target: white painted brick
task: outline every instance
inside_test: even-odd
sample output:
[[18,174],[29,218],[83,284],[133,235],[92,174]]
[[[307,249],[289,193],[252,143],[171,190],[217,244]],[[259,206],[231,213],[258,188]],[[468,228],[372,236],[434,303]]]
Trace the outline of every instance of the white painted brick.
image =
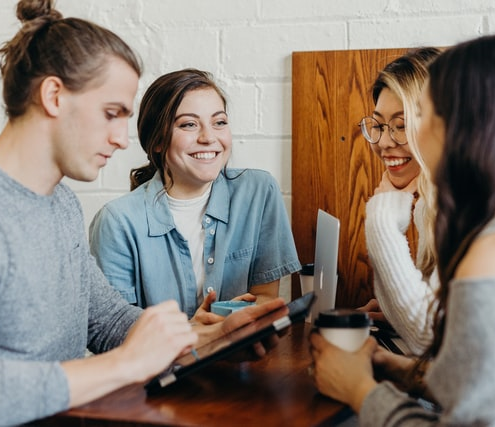
[[346,45],[346,27],[344,23],[313,24],[295,24],[289,25],[284,23],[283,25],[256,26],[242,27],[235,29],[226,29],[222,36],[225,54],[222,59],[226,72],[239,77],[248,77],[253,78],[264,77],[291,77],[290,57],[293,51],[316,50],[344,49]]
[[0,5],[0,41],[3,42],[9,40],[18,29],[20,25],[19,21],[15,17],[15,2],[10,2],[2,1]]
[[253,140],[235,140],[229,166],[243,168],[255,168],[269,171],[276,179],[284,194],[290,194],[291,188],[291,166],[290,162],[291,156],[291,146],[290,141],[279,139],[257,139]]
[[177,29],[158,32],[155,38],[160,47],[160,51],[153,48],[155,56],[160,52],[162,68],[160,74],[178,69],[191,67],[209,71],[218,76],[219,70],[219,60],[220,56],[219,37],[217,30],[196,28],[191,27],[184,29]]
[[269,135],[279,135],[290,136],[292,131],[292,124],[291,119],[292,115],[291,84],[289,81],[284,83],[268,83],[260,84],[261,91],[260,96],[260,109],[261,113],[260,128],[258,132]]
[[120,150],[116,151],[108,163],[106,167],[101,170],[101,188],[113,191],[118,191],[127,192],[130,186],[129,175],[131,169],[142,166],[143,164],[147,163],[147,155],[137,141],[135,141],[125,150]]
[[492,0],[443,0],[439,1],[423,0],[406,1],[402,0],[393,0],[390,5],[390,9],[403,13],[413,12],[423,14],[431,13],[434,14],[461,14],[470,13],[474,11],[478,11],[485,12],[490,9],[494,12],[494,5]]
[[293,1],[279,0],[261,1],[261,17],[264,19],[275,19],[279,20],[284,19],[327,20],[333,20],[348,17],[356,18],[356,16],[382,13],[390,2],[389,0],[373,0],[373,2],[367,2],[364,0],[348,0],[344,1],[314,0],[307,1],[305,0]]
[[82,193],[77,195],[78,196],[83,208],[83,212],[85,225],[85,230],[87,231],[92,220],[95,215],[102,206],[106,203],[115,198],[120,196],[120,193]]
[[172,0],[144,0],[145,6],[143,10],[142,19],[146,22],[152,22],[163,25],[174,25],[198,27],[205,25],[228,25],[234,21],[243,21],[256,19],[257,15],[257,8],[256,1],[235,0],[216,0],[212,2],[200,0],[183,0],[179,2]]
[[485,30],[487,34],[495,33],[495,13],[494,13],[487,17],[486,22],[486,28]]
[[230,127],[234,135],[250,135],[256,132],[259,113],[257,108],[258,106],[258,90],[255,82],[249,82],[247,83],[235,80],[228,83],[217,82],[224,91],[227,97],[229,120]]
[[[56,5],[64,16],[78,16],[108,27],[126,40],[140,55],[144,64],[144,73],[139,86],[135,107],[136,113],[129,123],[130,147],[126,152],[117,152],[94,183],[80,183],[65,179],[81,198],[87,224],[103,203],[128,191],[130,169],[146,162],[145,155],[137,142],[136,123],[139,100],[149,84],[161,74],[184,67],[195,67],[213,72],[220,84],[227,92],[234,144],[231,166],[254,167],[270,171],[280,184],[289,214],[291,198],[291,57],[293,51],[398,47],[422,45],[446,45],[495,31],[495,3],[491,0],[347,0],[343,2],[328,0],[216,0],[212,2],[199,0],[57,0]],[[1,0],[0,5],[0,43],[10,39],[20,26],[14,15],[17,0]],[[0,113],[0,124],[6,117]]]
[[447,46],[469,38],[479,36],[482,28],[482,18],[477,15],[444,18],[440,17],[403,19],[399,18],[382,21],[368,21],[362,22],[354,21],[349,24],[350,44],[351,49],[372,48],[378,45],[385,48],[392,47],[409,47],[425,45]]
[[66,17],[73,16],[91,20],[101,25],[111,26],[111,23],[118,24],[122,22],[129,22],[140,18],[142,8],[146,5],[143,1],[127,0],[57,0],[55,7]]

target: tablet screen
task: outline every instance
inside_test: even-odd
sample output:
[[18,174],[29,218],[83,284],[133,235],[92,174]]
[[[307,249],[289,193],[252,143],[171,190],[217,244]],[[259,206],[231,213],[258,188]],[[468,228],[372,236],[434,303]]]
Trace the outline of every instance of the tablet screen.
[[304,319],[308,312],[310,307],[314,300],[314,293],[310,292],[286,305],[290,313],[283,307],[266,314],[252,322],[197,348],[192,352],[176,359],[168,369],[146,385],[147,393],[152,393],[205,366],[215,361],[225,358],[236,351],[252,344],[276,332],[286,328],[293,323]]

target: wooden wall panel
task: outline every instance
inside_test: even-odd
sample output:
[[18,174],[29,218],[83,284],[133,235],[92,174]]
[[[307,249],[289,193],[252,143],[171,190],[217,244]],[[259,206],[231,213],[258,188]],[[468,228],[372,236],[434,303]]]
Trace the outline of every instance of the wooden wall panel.
[[[361,118],[374,110],[370,89],[377,74],[388,62],[404,53],[406,49],[382,49],[372,50],[297,52],[292,54],[292,225],[297,249],[302,263],[313,263],[315,242],[317,209],[320,208],[339,218],[341,222],[338,269],[339,283],[336,306],[341,307],[355,307],[365,303],[373,295],[372,284],[373,277],[366,250],[364,230],[365,204],[379,182],[384,169],[382,164],[361,135],[358,123]],[[292,285],[292,298],[300,295],[298,276],[294,275]]]

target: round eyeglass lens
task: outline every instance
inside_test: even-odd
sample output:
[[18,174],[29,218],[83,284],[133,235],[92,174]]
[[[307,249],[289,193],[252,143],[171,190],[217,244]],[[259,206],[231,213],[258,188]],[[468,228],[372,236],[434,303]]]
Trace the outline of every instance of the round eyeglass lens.
[[407,143],[407,139],[405,130],[405,126],[404,119],[398,117],[389,121],[388,125],[391,138],[397,143],[402,145]]
[[380,125],[377,120],[371,117],[366,117],[361,120],[361,131],[365,139],[369,142],[373,144],[378,142],[380,138],[381,134],[381,129]]
[[361,131],[366,140],[372,144],[378,143],[386,127],[388,128],[389,134],[392,140],[398,144],[402,145],[407,143],[404,120],[402,118],[398,117],[391,119],[388,124],[380,123],[372,117],[364,117],[361,121]]

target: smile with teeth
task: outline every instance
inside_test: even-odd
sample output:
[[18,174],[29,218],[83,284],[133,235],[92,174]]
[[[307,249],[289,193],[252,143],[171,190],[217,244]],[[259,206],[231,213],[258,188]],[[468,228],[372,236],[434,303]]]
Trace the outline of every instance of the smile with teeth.
[[215,158],[217,154],[216,152],[199,152],[197,153],[190,154],[192,155],[190,156],[196,159],[209,160]]
[[411,158],[407,157],[405,158],[398,158],[390,159],[384,158],[383,160],[386,167],[395,167],[403,165],[411,161]]

